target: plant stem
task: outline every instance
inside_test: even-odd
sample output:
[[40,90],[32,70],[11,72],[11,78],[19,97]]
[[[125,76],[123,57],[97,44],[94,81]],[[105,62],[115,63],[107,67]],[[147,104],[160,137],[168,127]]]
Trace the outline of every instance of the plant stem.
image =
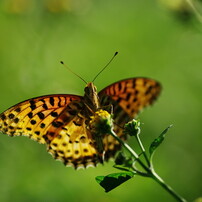
[[[113,137],[126,149],[130,152],[133,157],[135,157],[136,161],[143,167],[146,172],[143,176],[146,177],[150,177],[152,178],[158,183],[169,193],[177,200],[181,202],[186,202],[186,200],[179,195],[168,185],[163,181],[163,179],[158,176],[152,167],[148,167],[145,164],[140,160],[138,155],[129,145],[119,138],[113,130],[110,131],[110,132]],[[140,138],[139,140],[139,136],[137,136],[137,139],[141,149],[142,149],[144,156],[148,164],[148,161],[150,166],[150,164],[149,160],[145,152],[145,150],[142,144]]]
[[136,161],[143,167],[145,171],[150,172],[150,169],[140,160],[138,155],[129,145],[119,138],[113,130],[110,131],[112,136],[120,143],[121,143],[121,145],[129,151],[134,158],[135,156]]
[[159,177],[153,169],[152,172],[151,177],[158,183],[168,192],[178,201],[182,202],[186,202],[186,200],[175,192],[171,187],[164,182],[162,178],[160,178],[160,175]]
[[139,134],[137,134],[136,137],[138,143],[141,149],[147,163],[150,168],[151,165],[149,159],[147,156],[146,151],[145,153],[145,149],[139,137]]

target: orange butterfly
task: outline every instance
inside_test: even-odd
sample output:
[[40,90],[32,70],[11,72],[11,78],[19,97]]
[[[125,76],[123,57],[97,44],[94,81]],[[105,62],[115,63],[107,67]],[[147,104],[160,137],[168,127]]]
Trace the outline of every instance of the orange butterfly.
[[98,144],[100,144],[92,132],[89,126],[91,119],[99,109],[102,109],[106,106],[112,105],[113,107],[114,130],[119,137],[125,140],[127,138],[123,133],[123,125],[135,117],[141,109],[153,103],[153,102],[158,96],[161,90],[160,84],[155,80],[144,78],[131,78],[114,83],[105,88],[98,93],[97,92],[96,88],[92,82],[88,83],[84,90],[85,92],[84,96],[73,95],[69,94],[60,94],[43,96],[30,99],[17,104],[0,114],[0,131],[10,136],[18,136],[22,135],[27,136],[40,143],[47,145],[47,150],[52,154],[54,158],[63,161],[65,165],[77,168],[93,166],[100,162],[101,164],[103,161],[102,157],[104,154],[104,160],[107,161],[111,156],[112,158],[120,148],[120,144],[112,136],[108,134],[103,135],[102,140],[103,150],[99,149]]

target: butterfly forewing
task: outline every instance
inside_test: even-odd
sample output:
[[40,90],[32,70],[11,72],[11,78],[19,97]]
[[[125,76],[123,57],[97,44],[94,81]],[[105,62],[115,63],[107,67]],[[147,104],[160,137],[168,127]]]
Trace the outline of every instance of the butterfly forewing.
[[82,97],[73,95],[50,95],[35,98],[22,102],[8,109],[0,115],[0,131],[9,135],[10,136],[17,136],[22,135],[27,136],[34,140],[38,141],[40,143],[46,143],[48,151],[57,159],[63,161],[65,165],[77,168],[94,166],[101,161],[95,146],[95,142],[85,122],[89,122],[89,117],[86,117],[83,105]]
[[10,108],[4,112],[0,115],[0,131],[11,136],[17,136],[21,135],[28,136],[33,139],[41,143],[45,143],[45,137],[46,133],[51,127],[54,120],[58,118],[63,111],[72,101],[76,100],[80,101],[82,97],[71,95],[48,95],[27,100],[16,105]]
[[[98,96],[99,95],[101,106],[113,105],[114,130],[118,136],[124,140],[127,138],[123,131],[123,127],[125,123],[126,123],[136,116],[139,112],[141,110],[145,107],[153,103],[160,93],[161,89],[160,83],[154,80],[145,78],[133,78],[129,79],[123,80],[110,85],[99,92]],[[109,135],[106,135],[103,140],[105,147],[105,156],[106,160],[111,157],[115,155],[116,151],[120,149],[119,143],[113,138]]]
[[[115,83],[103,89],[98,95],[99,95],[101,104],[104,105],[113,104],[114,108],[114,114],[119,116],[120,111],[121,109],[125,112],[127,113],[130,118],[134,118],[135,114],[136,116],[140,110],[145,107],[153,103],[153,102],[158,96],[161,90],[161,88],[160,84],[156,81],[151,79],[143,78],[133,78],[131,79],[123,80]],[[117,109],[116,111],[116,107],[117,105]]]

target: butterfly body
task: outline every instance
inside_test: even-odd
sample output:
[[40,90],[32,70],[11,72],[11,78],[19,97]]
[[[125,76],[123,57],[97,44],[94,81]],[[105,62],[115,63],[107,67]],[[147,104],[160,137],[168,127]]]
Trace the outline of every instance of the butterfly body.
[[90,83],[88,83],[84,90],[85,94],[84,93],[83,101],[86,106],[89,110],[90,111],[93,113],[94,113],[100,108],[100,104],[97,92],[97,88],[95,86],[91,81]]
[[116,151],[120,149],[120,145],[113,137],[108,134],[101,134],[93,131],[90,125],[90,122],[95,115],[100,109],[104,109],[108,106],[113,106],[114,129],[118,136],[123,139],[127,138],[123,133],[122,126],[127,122],[136,116],[141,109],[153,103],[153,102],[158,96],[161,90],[160,84],[155,80],[144,78],[133,78],[120,81],[110,85],[102,90],[98,94],[96,88],[92,82],[88,83],[84,90],[85,91],[84,96],[65,94],[50,95],[33,98],[17,104],[0,114],[0,131],[11,136],[18,136],[22,135],[27,136],[40,143],[47,145],[47,150],[57,159],[63,161],[65,165],[72,166],[76,168],[94,166],[98,163],[103,163],[103,160],[107,160],[115,155]]

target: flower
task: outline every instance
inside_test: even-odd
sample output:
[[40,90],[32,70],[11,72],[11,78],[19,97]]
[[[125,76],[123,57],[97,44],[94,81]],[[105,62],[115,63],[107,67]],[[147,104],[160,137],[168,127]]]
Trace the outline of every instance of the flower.
[[91,119],[89,125],[91,130],[94,135],[101,136],[105,134],[109,134],[113,128],[113,124],[112,115],[107,112],[107,111],[100,109],[97,111],[96,111],[94,115],[90,117]]

